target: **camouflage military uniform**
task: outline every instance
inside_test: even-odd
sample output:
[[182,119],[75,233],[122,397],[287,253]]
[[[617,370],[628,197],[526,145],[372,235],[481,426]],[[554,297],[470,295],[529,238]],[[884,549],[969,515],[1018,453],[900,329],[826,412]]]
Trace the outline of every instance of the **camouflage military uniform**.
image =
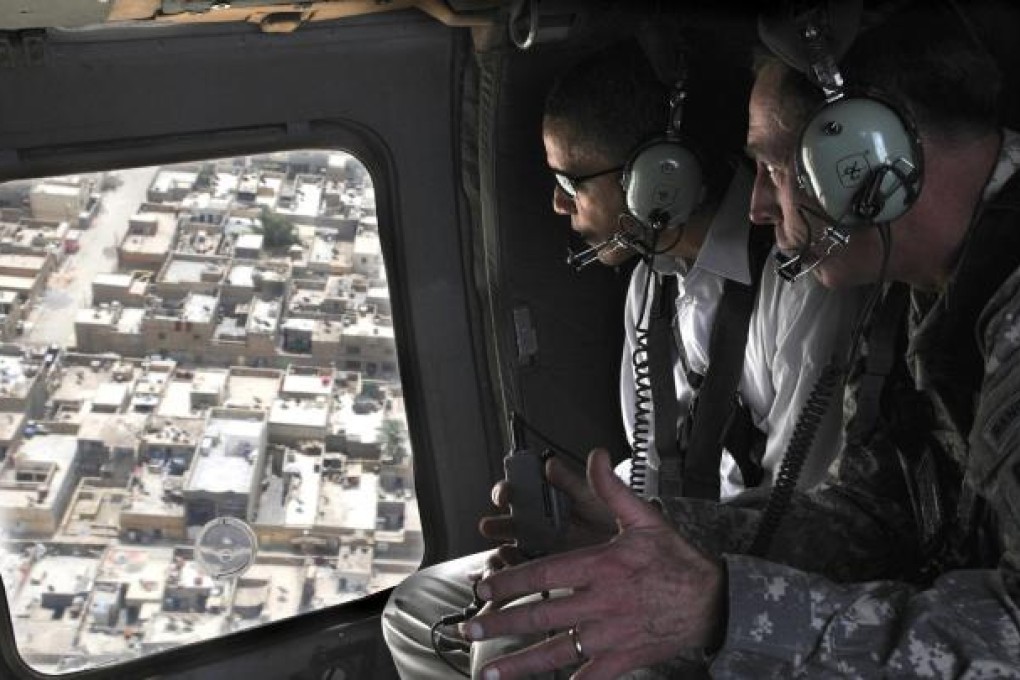
[[[970,231],[952,280],[939,296],[912,291],[908,346],[899,355],[899,376],[908,375],[916,389],[908,396],[894,371],[886,385],[882,399],[911,401],[916,412],[884,408],[873,433],[848,445],[834,467],[832,483],[797,499],[778,530],[770,555],[796,568],[741,555],[727,554],[729,611],[727,638],[710,669],[715,677],[1020,677],[1020,350],[1020,174],[1020,137],[1007,133],[998,165],[985,195],[989,199],[1012,176],[1004,197],[986,205],[984,215]],[[912,495],[901,469],[904,449],[908,458],[921,449],[934,452],[943,485],[940,510],[947,526],[970,539],[980,532],[994,544],[997,563],[968,546],[959,551],[927,554],[917,543],[931,529],[914,519]],[[758,514],[753,509],[731,506],[722,512],[692,502],[674,501],[667,505],[683,530],[708,549],[722,553],[740,552],[749,538]],[[854,388],[848,389],[850,419],[855,413]],[[962,511],[983,505],[987,509],[980,516]],[[981,518],[965,532],[964,518]],[[943,484],[955,477],[955,489]]]

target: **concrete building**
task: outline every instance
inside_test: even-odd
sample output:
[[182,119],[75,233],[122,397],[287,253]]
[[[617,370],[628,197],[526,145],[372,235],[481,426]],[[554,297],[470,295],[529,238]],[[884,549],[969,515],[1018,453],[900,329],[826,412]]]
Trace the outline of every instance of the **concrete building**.
[[31,417],[37,417],[42,413],[46,398],[49,372],[53,365],[46,366],[44,357],[34,355],[24,356],[17,346],[6,346],[0,349],[0,412],[22,412]]
[[120,516],[122,511],[129,507],[130,492],[122,487],[111,487],[103,480],[85,477],[81,480],[70,502],[61,524],[54,538],[63,542],[105,544],[117,542],[120,532]]
[[236,366],[229,369],[228,375],[226,400],[222,403],[225,408],[237,408],[253,410],[261,410],[268,409],[280,393],[283,376],[283,372],[275,369],[264,369]]
[[83,476],[100,477],[122,485],[126,484],[132,471],[138,460],[141,442],[145,432],[148,415],[135,413],[110,413],[92,412],[83,416],[78,432],[78,464],[80,472]]
[[212,340],[215,329],[215,318],[218,301],[217,295],[189,292],[179,304],[148,309],[142,323],[142,334],[146,346],[162,354],[174,356],[180,354],[186,358],[202,352]]
[[30,192],[29,198],[32,217],[38,219],[70,222],[77,223],[80,214],[87,209],[92,184],[83,176],[68,176],[57,178],[51,178],[35,183]]
[[93,305],[109,304],[115,302],[119,303],[124,307],[132,307],[139,308],[144,307],[149,284],[152,276],[152,272],[136,271],[128,273],[99,273],[92,280],[91,288]]
[[31,665],[53,663],[71,658],[83,658],[86,654],[75,644],[85,621],[84,607],[93,590],[95,574],[98,563],[96,558],[44,553],[32,563],[27,577],[11,605],[12,622],[20,656]]
[[201,411],[220,406],[225,398],[227,381],[230,373],[226,370],[208,369],[195,371],[191,384],[190,399],[191,411]]
[[33,255],[11,254],[0,254],[0,291],[6,291],[15,294],[20,302],[24,304],[29,304],[39,296],[45,287],[49,277],[58,262],[53,253],[43,255]]
[[326,397],[300,399],[280,397],[273,401],[268,414],[268,440],[273,443],[295,445],[307,441],[324,441],[329,422],[331,400]]
[[311,354],[316,323],[315,319],[290,318],[281,324],[282,342],[283,351],[295,354]]
[[175,238],[175,252],[198,255],[219,255],[224,240],[223,226],[193,221],[184,221],[178,226]]
[[396,351],[393,328],[387,319],[371,313],[366,309],[344,325],[338,355],[344,369],[360,371],[371,377],[390,379],[398,379]]
[[69,220],[63,219],[44,219],[22,218],[14,222],[0,222],[0,252],[12,254],[42,256],[52,253],[57,254],[62,250],[65,238],[71,229]]
[[213,409],[207,422],[207,426],[192,464],[184,480],[183,493],[186,509],[187,526],[202,525],[218,516],[233,516],[248,521],[254,520],[265,463],[267,431],[264,413],[229,409]]
[[171,249],[178,222],[177,214],[172,207],[149,204],[145,204],[129,221],[128,227],[117,249],[119,267],[123,270],[135,270],[159,271]]
[[143,334],[143,325],[146,314],[145,308],[125,307],[117,301],[107,303],[101,303],[95,307],[78,309],[75,316],[75,350],[91,354],[109,352],[121,355],[141,356],[146,353],[146,340]]
[[254,260],[258,260],[262,257],[264,244],[264,236],[260,234],[244,234],[238,236],[234,244],[234,249],[233,254],[235,258]]
[[25,413],[20,411],[8,411],[6,412],[0,412],[0,464],[5,460],[9,452],[20,442],[24,428],[25,423],[27,419]]
[[215,295],[221,286],[230,263],[230,258],[210,255],[205,256],[182,254],[175,254],[168,258],[157,275],[150,292],[161,300],[164,306],[178,305],[188,294],[195,293],[210,295]]
[[50,537],[56,532],[79,479],[77,438],[71,435],[45,434],[22,440],[17,448],[0,466],[0,526],[4,527],[11,537]]
[[147,201],[154,203],[174,203],[182,201],[193,189],[199,176],[200,168],[196,166],[172,166],[160,169],[154,177],[147,190]]
[[12,291],[0,291],[0,340],[8,341],[18,335],[25,315],[25,305],[19,295]]
[[357,235],[354,241],[353,252],[353,271],[372,279],[378,279],[384,270],[381,246],[378,233],[362,229]]
[[130,411],[137,413],[152,413],[157,409],[161,401],[175,370],[175,361],[161,361],[143,360],[140,374],[133,386],[130,397]]

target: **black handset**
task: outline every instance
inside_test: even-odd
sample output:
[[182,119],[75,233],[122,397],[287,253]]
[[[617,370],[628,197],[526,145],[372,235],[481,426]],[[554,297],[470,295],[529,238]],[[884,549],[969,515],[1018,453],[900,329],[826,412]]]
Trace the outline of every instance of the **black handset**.
[[546,460],[552,454],[549,450],[541,451],[526,446],[522,423],[515,412],[510,417],[511,450],[504,459],[505,478],[509,486],[510,511],[517,539],[517,547],[525,557],[531,558],[551,553],[561,546],[566,531],[570,505],[569,497],[548,482],[544,469]]

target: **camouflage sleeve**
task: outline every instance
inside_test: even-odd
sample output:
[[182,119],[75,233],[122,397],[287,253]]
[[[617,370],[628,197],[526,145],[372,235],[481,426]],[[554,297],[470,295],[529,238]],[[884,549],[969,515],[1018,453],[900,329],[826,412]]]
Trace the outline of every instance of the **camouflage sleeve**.
[[1004,555],[1004,561],[1020,573],[1020,269],[998,291],[984,311],[984,333],[985,375],[974,424],[969,441],[970,452],[967,477],[978,493],[989,501],[998,521],[998,533]]
[[[818,573],[837,581],[856,581],[898,577],[913,564],[915,545],[914,526],[896,453],[880,436],[869,447],[846,448],[836,463],[830,481],[807,492],[796,492],[773,538],[767,557],[779,563]],[[744,493],[726,504],[679,498],[663,499],[663,505],[677,529],[703,551],[715,555],[747,552],[758,528],[767,499],[763,493]]]
[[727,640],[711,666],[712,676],[769,678],[810,677],[1016,677],[1020,667],[1020,611],[1015,602],[1020,584],[1009,571],[975,570],[951,572],[938,579],[930,589],[921,592],[905,584],[888,581],[840,585],[821,577],[750,557],[731,556],[726,559],[729,579],[729,619]]

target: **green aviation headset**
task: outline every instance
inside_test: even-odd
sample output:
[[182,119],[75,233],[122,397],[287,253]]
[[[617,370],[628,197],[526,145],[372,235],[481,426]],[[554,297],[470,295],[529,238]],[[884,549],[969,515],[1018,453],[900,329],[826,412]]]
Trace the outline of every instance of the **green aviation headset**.
[[861,11],[861,0],[821,0],[813,2],[788,2],[780,13],[762,14],[759,20],[759,32],[763,41],[774,53],[796,69],[806,72],[811,80],[820,86],[826,101],[808,120],[801,132],[795,161],[798,183],[816,201],[833,228],[840,232],[844,241],[854,227],[895,220],[908,211],[920,192],[923,174],[923,155],[917,132],[911,120],[879,93],[865,90],[846,91],[834,54],[847,50],[858,29]]
[[685,87],[686,75],[681,73],[672,87],[669,99],[669,117],[664,136],[654,138],[637,147],[624,167],[621,180],[629,213],[642,224],[657,233],[667,228],[685,224],[704,196],[703,175],[700,161],[683,138],[681,131],[684,104],[687,95]]

